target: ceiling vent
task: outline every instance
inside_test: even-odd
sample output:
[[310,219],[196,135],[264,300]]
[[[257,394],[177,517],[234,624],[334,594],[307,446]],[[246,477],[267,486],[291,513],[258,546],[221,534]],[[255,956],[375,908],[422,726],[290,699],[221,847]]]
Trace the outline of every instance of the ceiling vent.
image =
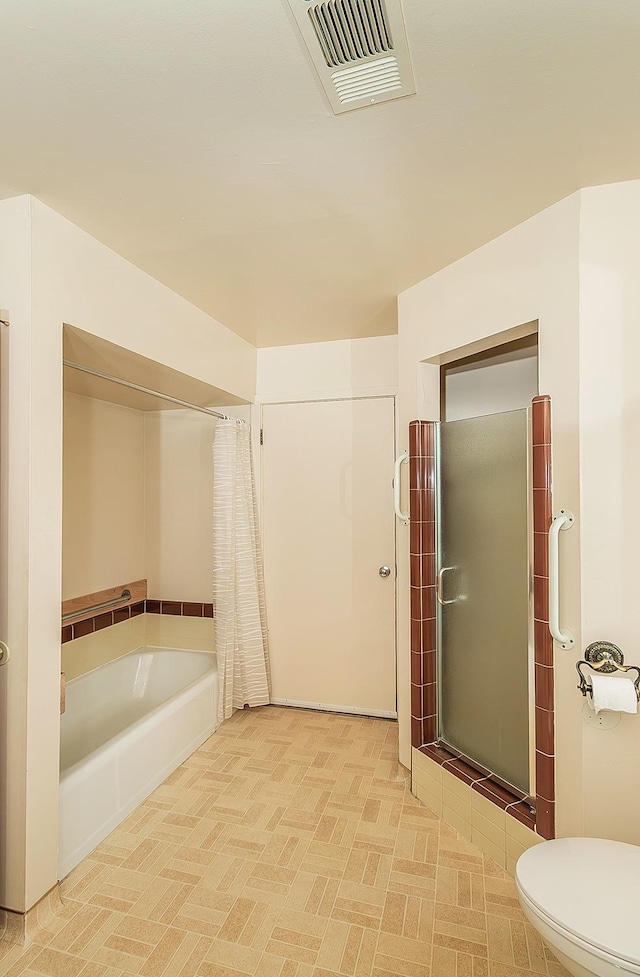
[[339,113],[416,93],[416,90],[400,0],[287,0],[306,45],[334,113]]

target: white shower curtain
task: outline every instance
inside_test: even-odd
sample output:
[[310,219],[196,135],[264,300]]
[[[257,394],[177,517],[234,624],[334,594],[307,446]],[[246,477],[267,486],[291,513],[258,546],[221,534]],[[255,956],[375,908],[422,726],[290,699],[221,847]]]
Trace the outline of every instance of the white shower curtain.
[[270,678],[262,556],[258,532],[249,425],[230,419],[217,421],[213,447],[213,531],[214,567],[213,590],[219,681],[218,722],[228,719],[237,708],[268,704],[270,700]]

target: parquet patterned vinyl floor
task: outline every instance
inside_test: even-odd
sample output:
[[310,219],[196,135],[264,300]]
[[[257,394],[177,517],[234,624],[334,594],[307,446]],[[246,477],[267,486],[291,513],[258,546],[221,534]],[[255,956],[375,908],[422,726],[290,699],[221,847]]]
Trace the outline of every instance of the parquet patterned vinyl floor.
[[3,942],[0,951],[0,974],[10,977],[117,977],[130,974],[147,977],[371,977],[567,977],[520,912],[513,882],[503,871],[410,794],[408,772],[397,763],[397,725],[392,722],[272,707],[238,712],[61,883],[62,910],[25,948]]

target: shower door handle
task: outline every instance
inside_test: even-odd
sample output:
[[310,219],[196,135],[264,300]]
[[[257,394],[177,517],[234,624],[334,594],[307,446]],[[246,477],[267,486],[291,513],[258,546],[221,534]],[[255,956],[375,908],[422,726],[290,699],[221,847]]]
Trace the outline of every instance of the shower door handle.
[[454,570],[457,568],[450,566],[441,567],[437,576],[437,589],[436,593],[438,602],[442,606],[454,603],[456,602],[456,598],[448,599],[444,599],[443,594],[443,586],[444,574],[448,571]]

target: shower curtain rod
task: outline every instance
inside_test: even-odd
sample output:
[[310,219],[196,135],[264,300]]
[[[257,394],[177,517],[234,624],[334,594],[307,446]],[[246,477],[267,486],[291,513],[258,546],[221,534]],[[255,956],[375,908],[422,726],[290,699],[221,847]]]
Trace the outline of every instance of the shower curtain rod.
[[186,402],[168,395],[120,378],[107,374],[95,369],[63,359],[63,366],[118,384],[141,393],[149,395],[175,404],[184,408],[192,409],[217,418],[228,420],[233,420],[239,423],[244,423],[244,419],[231,417],[221,412]]

